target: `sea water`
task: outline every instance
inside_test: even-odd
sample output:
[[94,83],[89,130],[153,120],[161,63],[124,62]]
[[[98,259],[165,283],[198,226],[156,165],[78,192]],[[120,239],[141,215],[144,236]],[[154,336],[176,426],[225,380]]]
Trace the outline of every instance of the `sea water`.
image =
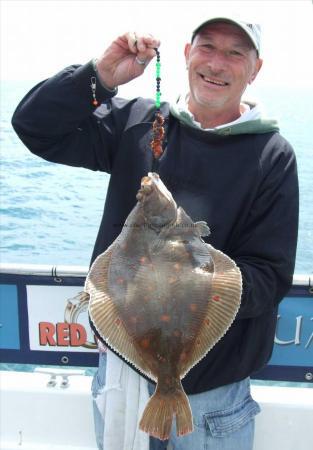
[[[48,162],[30,153],[16,135],[11,125],[11,118],[16,105],[32,86],[30,82],[12,82],[1,83],[1,185],[0,202],[1,224],[1,262],[6,263],[24,263],[62,265],[88,265],[101,218],[110,175],[79,168],[73,168]],[[313,142],[312,138],[313,110],[313,88],[267,87],[258,92],[268,116],[279,119],[281,132],[289,141],[295,149],[298,163],[300,190],[300,213],[299,236],[295,273],[313,273],[313,203],[312,199],[313,185]]]

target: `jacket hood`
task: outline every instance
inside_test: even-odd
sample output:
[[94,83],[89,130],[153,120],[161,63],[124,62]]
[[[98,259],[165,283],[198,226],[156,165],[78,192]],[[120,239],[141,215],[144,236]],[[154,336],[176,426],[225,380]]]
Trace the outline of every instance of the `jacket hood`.
[[260,134],[279,131],[278,120],[265,118],[258,104],[250,101],[244,101],[242,102],[249,106],[250,110],[254,114],[249,114],[246,120],[236,121],[211,129],[203,129],[199,123],[195,121],[191,113],[186,109],[181,107],[181,103],[174,103],[170,105],[170,113],[183,123],[185,125],[198,129],[221,135],[255,134]]

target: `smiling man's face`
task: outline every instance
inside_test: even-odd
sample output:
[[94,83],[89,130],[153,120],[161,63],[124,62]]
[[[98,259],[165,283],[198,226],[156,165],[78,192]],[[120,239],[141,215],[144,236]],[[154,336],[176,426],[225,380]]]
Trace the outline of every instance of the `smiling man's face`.
[[216,22],[206,26],[196,35],[192,44],[187,44],[185,48],[185,57],[188,70],[190,90],[189,103],[189,109],[196,117],[205,114],[205,111],[212,113],[214,111],[220,114],[224,112],[229,115],[240,117],[240,103],[242,95],[248,85],[254,80],[262,65],[262,60],[258,58],[256,51],[246,34],[238,26],[223,22]]

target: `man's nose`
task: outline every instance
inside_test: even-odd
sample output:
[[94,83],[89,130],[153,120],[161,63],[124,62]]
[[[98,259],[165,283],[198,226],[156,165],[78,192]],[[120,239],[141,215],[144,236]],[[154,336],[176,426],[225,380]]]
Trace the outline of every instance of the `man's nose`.
[[207,65],[210,69],[212,73],[219,73],[225,70],[227,66],[226,58],[223,52],[215,51],[214,53],[210,55],[210,57],[207,62]]

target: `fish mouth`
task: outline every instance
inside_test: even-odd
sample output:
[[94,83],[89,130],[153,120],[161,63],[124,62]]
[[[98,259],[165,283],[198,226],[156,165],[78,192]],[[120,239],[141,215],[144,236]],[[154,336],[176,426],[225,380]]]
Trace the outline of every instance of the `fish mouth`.
[[172,195],[171,194],[162,181],[157,173],[152,172],[148,172],[148,177],[151,181],[153,188],[154,188],[160,192],[168,201],[172,203],[173,201]]
[[141,187],[137,193],[136,198],[138,201],[142,201],[151,195],[152,192],[155,192],[159,197],[159,195],[167,200],[168,202],[173,203],[174,201],[172,196],[164,184],[161,180],[158,174],[153,172],[149,172],[147,176],[143,177],[141,181]]
[[151,176],[151,173],[149,173],[148,176],[143,177],[141,181],[141,187],[138,192],[136,196],[136,198],[138,201],[142,201],[145,197],[149,196],[153,190],[153,181]]
[[158,174],[153,172],[149,172],[147,176],[144,176],[141,180],[141,187],[138,192],[136,196],[137,200],[142,201],[144,197],[145,197],[149,196],[152,192],[154,190],[162,190],[163,185],[165,189],[166,190],[165,186],[162,183]]

